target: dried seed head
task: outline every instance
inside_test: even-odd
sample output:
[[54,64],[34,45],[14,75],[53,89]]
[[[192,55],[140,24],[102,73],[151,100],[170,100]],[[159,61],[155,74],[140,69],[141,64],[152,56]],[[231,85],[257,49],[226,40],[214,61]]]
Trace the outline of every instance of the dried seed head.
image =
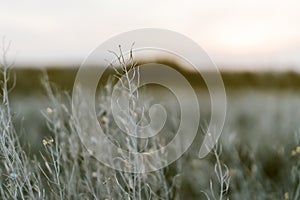
[[43,139],[42,142],[45,147],[48,143],[46,139]]
[[296,147],[296,152],[299,153],[300,153],[300,146]]
[[284,195],[284,200],[288,200],[289,198],[289,193],[287,191]]
[[49,142],[50,144],[54,142],[54,139],[52,137],[48,140],[48,144]]
[[53,110],[52,109],[48,107],[47,109],[47,113],[50,114],[54,113],[53,112]]

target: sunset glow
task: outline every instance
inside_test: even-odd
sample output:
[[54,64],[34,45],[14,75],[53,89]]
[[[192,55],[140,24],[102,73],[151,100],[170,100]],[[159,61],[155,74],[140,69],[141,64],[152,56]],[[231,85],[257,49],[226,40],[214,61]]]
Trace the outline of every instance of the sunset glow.
[[[21,65],[28,64],[32,65],[49,64],[79,64],[90,51],[109,38],[122,32],[140,28],[160,28],[169,29],[183,34],[191,38],[204,48],[219,64],[227,64],[243,62],[229,56],[242,55],[249,59],[254,59],[253,55],[260,57],[266,56],[270,63],[277,62],[278,56],[283,60],[283,65],[291,65],[300,67],[300,60],[297,56],[300,52],[300,2],[293,0],[283,2],[267,0],[262,1],[238,2],[233,0],[221,2],[216,0],[210,1],[157,1],[140,3],[136,0],[131,3],[116,0],[110,1],[67,1],[61,2],[57,0],[41,4],[35,0],[23,2],[12,1],[0,2],[0,34],[13,41],[13,53],[16,58],[16,63]],[[258,58],[257,63],[261,63]],[[222,61],[221,57],[226,59]]]

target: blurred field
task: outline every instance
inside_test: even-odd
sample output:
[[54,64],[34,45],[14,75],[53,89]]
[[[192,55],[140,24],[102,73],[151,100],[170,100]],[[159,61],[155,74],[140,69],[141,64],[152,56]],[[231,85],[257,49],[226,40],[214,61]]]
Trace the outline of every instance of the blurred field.
[[[227,91],[241,89],[270,90],[268,89],[277,90],[300,90],[300,76],[298,73],[290,71],[291,72],[242,72],[224,71],[220,71]],[[13,71],[17,78],[16,86],[13,92],[16,93],[33,93],[38,90],[42,90],[41,79],[43,76],[43,71],[47,71],[50,80],[59,86],[62,90],[71,90],[76,76],[77,68],[68,67],[64,68],[55,67],[51,67],[47,69],[29,68],[15,68]],[[185,75],[190,82],[195,82],[198,87],[203,87],[204,83],[199,74],[183,70],[181,73]],[[172,77],[164,77],[172,81]],[[160,74],[157,74],[158,77]]]

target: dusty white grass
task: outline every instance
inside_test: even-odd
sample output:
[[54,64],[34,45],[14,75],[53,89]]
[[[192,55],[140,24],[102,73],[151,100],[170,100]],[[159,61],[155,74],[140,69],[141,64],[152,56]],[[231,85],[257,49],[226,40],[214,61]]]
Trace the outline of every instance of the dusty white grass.
[[[83,147],[77,133],[79,129],[70,111],[71,100],[69,94],[54,90],[46,76],[43,82],[51,104],[43,113],[51,134],[42,140],[44,148],[40,153],[38,161],[29,159],[19,140],[19,136],[14,128],[9,99],[9,74],[10,66],[5,59],[9,47],[3,49],[4,53],[1,70],[2,76],[1,88],[0,121],[0,168],[1,172],[0,183],[0,189],[1,199],[97,199],[179,199],[183,198],[179,192],[181,185],[181,172],[182,168],[180,160],[168,167],[151,173],[131,173],[114,170],[103,165],[94,158],[92,154]],[[113,66],[117,73],[120,80],[124,80],[121,85],[116,86],[112,80],[107,83],[101,92],[98,116],[108,139],[120,146],[135,152],[148,152],[165,145],[165,141],[156,138],[140,140],[135,137],[123,134],[114,122],[110,108],[111,91],[115,88],[125,91],[130,99],[130,106],[128,114],[123,116],[124,126],[129,121],[133,122],[128,129],[134,131],[139,122],[148,123],[144,113],[149,107],[150,102],[141,102],[137,89],[139,85],[139,72],[133,61],[132,53],[127,61],[120,48],[119,54],[115,54],[118,62],[117,66]],[[228,171],[219,158],[220,152],[215,149],[214,153],[216,160],[215,172],[220,185],[219,189],[215,190],[211,185],[210,189],[211,195],[221,200],[228,189]],[[142,169],[142,165],[136,157],[129,157],[123,154],[119,159],[131,163],[135,169]]]
[[29,160],[21,145],[12,121],[12,116],[9,99],[9,92],[11,88],[9,88],[10,75],[10,70],[12,66],[6,59],[10,46],[10,42],[7,46],[4,41],[2,44],[2,52],[3,54],[1,66],[1,74],[2,78],[0,83],[2,91],[1,91],[0,114],[0,128],[1,132],[0,137],[0,168],[1,172],[0,183],[0,193],[2,199],[41,199],[45,197],[45,192],[41,186],[41,180],[39,174],[36,172],[37,168],[36,161]]

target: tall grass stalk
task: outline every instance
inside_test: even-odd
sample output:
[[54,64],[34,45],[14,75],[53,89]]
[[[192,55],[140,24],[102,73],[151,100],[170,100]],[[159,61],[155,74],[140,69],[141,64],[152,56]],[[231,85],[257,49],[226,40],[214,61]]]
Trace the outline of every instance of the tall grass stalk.
[[9,88],[10,78],[10,72],[12,64],[7,61],[7,55],[10,47],[10,43],[7,45],[3,39],[2,53],[1,72],[2,78],[0,83],[2,91],[1,92],[0,117],[0,131],[1,129],[0,138],[0,168],[1,172],[0,183],[0,193],[2,199],[41,199],[45,197],[45,192],[41,186],[40,176],[36,172],[37,168],[36,161],[29,160],[21,145],[13,123],[12,115],[10,105],[9,96],[10,86]]

